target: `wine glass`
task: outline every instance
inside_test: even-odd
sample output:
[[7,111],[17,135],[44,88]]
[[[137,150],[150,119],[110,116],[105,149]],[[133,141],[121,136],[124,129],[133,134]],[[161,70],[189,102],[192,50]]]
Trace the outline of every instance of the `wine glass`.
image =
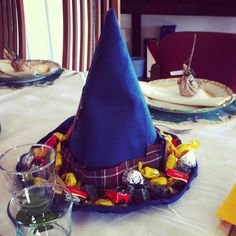
[[24,144],[12,148],[7,151],[0,156],[0,171],[5,178],[8,190],[12,195],[14,197],[18,196],[19,201],[21,201],[20,194],[24,188],[28,187],[32,185],[39,185],[43,183],[51,183],[56,184],[55,157],[55,151],[52,147],[42,144]]
[[21,191],[24,196],[25,201],[19,204],[19,200],[17,196],[13,197],[9,203],[8,208],[8,213],[11,219],[16,226],[16,235],[18,236],[26,235],[31,236],[37,235],[44,236],[69,236],[71,233],[71,228],[72,222],[71,217],[73,202],[73,198],[67,188],[61,185],[46,183],[38,185],[33,185],[25,188]]

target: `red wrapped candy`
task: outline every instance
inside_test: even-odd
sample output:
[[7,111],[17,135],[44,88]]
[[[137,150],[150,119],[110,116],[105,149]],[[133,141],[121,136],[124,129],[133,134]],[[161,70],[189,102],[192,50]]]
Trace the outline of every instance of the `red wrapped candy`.
[[114,191],[116,190],[106,190],[104,194],[104,197],[108,198],[110,200],[115,203],[123,203],[128,204],[129,200],[131,199],[131,195],[127,193],[119,192]]

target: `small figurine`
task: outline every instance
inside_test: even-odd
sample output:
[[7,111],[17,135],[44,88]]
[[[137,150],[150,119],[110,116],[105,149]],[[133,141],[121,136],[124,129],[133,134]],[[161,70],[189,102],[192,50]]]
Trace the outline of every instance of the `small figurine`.
[[23,71],[30,70],[29,66],[26,64],[24,60],[19,59],[19,57],[12,51],[10,49],[4,48],[3,55],[4,59],[6,60],[10,60],[11,62],[11,66],[13,67],[14,71],[18,72],[19,71]]
[[[194,36],[194,40],[191,54],[189,58],[186,63],[183,64],[183,74],[181,78],[177,81],[177,83],[179,87],[180,95],[183,96],[187,97],[191,97],[198,93],[199,87],[197,80],[194,78],[194,74],[191,68],[191,64],[195,46],[196,40],[196,33]],[[188,61],[188,65],[187,63]]]

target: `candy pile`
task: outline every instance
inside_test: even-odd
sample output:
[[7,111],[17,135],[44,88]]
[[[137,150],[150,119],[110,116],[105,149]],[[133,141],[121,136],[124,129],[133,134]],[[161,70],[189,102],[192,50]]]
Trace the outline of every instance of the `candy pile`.
[[[56,170],[58,174],[58,182],[66,186],[73,196],[75,201],[79,204],[90,205],[111,206],[120,205],[118,206],[137,205],[151,199],[157,199],[170,198],[180,191],[187,183],[192,170],[197,164],[195,156],[193,151],[199,147],[199,143],[196,139],[187,144],[178,144],[173,137],[160,131],[160,134],[165,137],[167,145],[167,156],[165,161],[165,165],[162,171],[147,166],[143,167],[143,163],[139,162],[136,169],[127,169],[124,173],[122,179],[123,185],[115,189],[97,189],[97,187],[92,185],[83,183],[75,177],[74,173],[71,172],[61,173],[60,169],[62,168],[63,159],[60,153],[61,143],[65,137],[61,134],[55,133],[51,138],[47,144],[54,145],[57,152],[56,161]],[[43,154],[37,155],[37,159],[28,154],[18,163],[21,167],[27,163],[30,168],[35,168],[35,164],[39,166],[43,165]],[[38,183],[43,182],[43,179],[35,182]]]

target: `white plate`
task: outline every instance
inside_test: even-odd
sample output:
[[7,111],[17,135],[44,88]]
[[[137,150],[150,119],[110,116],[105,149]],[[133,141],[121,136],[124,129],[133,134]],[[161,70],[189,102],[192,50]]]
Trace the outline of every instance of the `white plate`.
[[[202,90],[204,90],[209,96],[214,97],[227,97],[227,98],[224,103],[219,106],[213,107],[205,107],[193,106],[177,104],[161,101],[152,99],[148,97],[144,96],[147,103],[149,107],[153,108],[153,109],[179,113],[193,113],[208,112],[225,106],[231,103],[234,99],[232,90],[226,86],[218,82],[208,80],[204,79],[197,79],[198,82]],[[156,80],[149,82],[149,84],[160,87],[175,86],[177,83],[178,78],[170,78],[168,79],[164,79]]]
[[[35,84],[40,83],[44,83],[48,81],[52,81],[58,77],[59,77],[63,70],[59,64],[52,61],[46,60],[27,60],[26,63],[32,66],[39,64],[43,64],[47,65],[48,69],[48,71],[44,73],[40,74],[26,76],[22,75],[19,73],[21,75],[13,76],[9,76],[2,74],[1,73],[0,80],[0,86],[13,87],[19,87],[21,86]],[[1,60],[1,62],[5,63],[8,61],[4,60]],[[8,63],[9,64],[9,68],[10,68],[10,64]]]

